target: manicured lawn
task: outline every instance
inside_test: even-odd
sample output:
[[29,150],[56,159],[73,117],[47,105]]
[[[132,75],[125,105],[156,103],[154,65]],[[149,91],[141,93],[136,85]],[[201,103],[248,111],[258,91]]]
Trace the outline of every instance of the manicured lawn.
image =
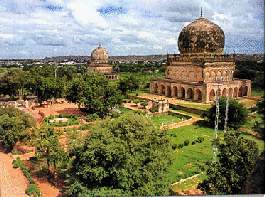
[[185,120],[185,118],[181,119],[183,118],[175,114],[156,114],[158,115],[154,115],[150,117],[153,122],[156,126],[166,125],[168,124],[180,122],[180,121]]
[[[206,162],[212,160],[212,145],[211,141],[214,137],[214,131],[212,128],[202,127],[198,125],[191,125],[167,131],[173,144],[183,144],[184,140],[189,140],[189,145],[184,147],[180,149],[176,149],[174,153],[174,158],[173,162],[171,166],[168,170],[166,177],[170,179],[172,183],[179,181],[180,179],[184,179],[200,173],[204,171],[200,168],[205,165]],[[182,189],[187,187],[187,185],[196,184],[200,181],[201,177],[205,177],[204,175],[200,175],[195,180],[191,180],[186,183],[174,185],[173,191],[177,191],[182,188]],[[253,140],[257,142],[260,152],[264,149],[264,141],[258,139],[252,136],[245,134],[241,134],[244,138]],[[199,137],[203,137],[205,141],[192,145],[191,142],[197,139]],[[219,137],[223,139],[223,133],[219,131]]]
[[[180,114],[174,114],[168,113],[170,114],[161,114],[151,115],[147,115],[156,126],[159,127],[163,124],[165,125],[173,123],[182,122],[180,121],[187,119]],[[129,114],[130,113],[136,113],[138,112],[122,107],[119,110],[123,113]]]

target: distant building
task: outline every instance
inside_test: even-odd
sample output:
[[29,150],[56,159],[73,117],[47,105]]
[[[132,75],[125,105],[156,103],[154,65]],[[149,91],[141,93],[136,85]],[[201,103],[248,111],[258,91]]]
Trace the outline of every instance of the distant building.
[[173,54],[167,56],[166,78],[161,80],[155,80],[150,83],[150,92],[155,94],[164,95],[168,97],[174,97],[182,99],[206,103],[214,101],[216,94],[223,96],[236,97],[251,96],[251,80],[237,79],[233,78],[233,74],[235,70],[235,57],[230,55],[224,55],[224,48],[225,38],[223,30],[220,27],[204,17],[200,17],[185,27],[184,27],[179,36],[178,40],[178,44],[180,55]]
[[98,47],[91,52],[91,59],[92,60],[88,61],[88,70],[98,72],[104,74],[106,77],[107,78],[111,80],[115,80],[118,79],[118,75],[117,74],[113,72],[113,69],[111,65],[109,64],[108,59],[108,54],[107,50],[99,45]]

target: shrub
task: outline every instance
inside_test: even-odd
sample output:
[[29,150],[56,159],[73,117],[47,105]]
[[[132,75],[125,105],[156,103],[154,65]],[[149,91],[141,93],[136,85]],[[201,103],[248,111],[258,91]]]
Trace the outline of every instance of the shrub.
[[99,116],[95,113],[91,114],[90,114],[86,116],[87,120],[89,121],[93,121],[99,118]]
[[179,150],[180,149],[183,148],[184,145],[182,144],[180,144],[177,146]]
[[31,195],[35,197],[37,197],[41,196],[40,191],[38,187],[35,183],[35,182],[32,177],[30,172],[29,168],[26,167],[22,160],[18,157],[17,157],[15,161],[14,159],[12,163],[14,168],[20,168],[22,171],[25,177],[26,177],[30,184],[27,188],[25,192],[26,194]]
[[189,144],[189,140],[185,140],[184,142],[184,146],[188,146]]
[[25,192],[27,195],[36,197],[40,197],[41,196],[40,191],[40,190],[36,184],[30,184],[27,188]]
[[192,141],[192,145],[195,145],[196,143],[196,141]]
[[172,148],[174,151],[177,147],[177,145],[175,144],[174,145],[173,143]]
[[[228,119],[228,123],[227,123],[229,128],[237,129],[246,122],[246,120],[248,113],[247,109],[240,103],[237,101],[233,99],[230,99],[229,102],[229,108]],[[220,128],[218,129],[223,129],[224,127],[225,118],[226,102],[226,98],[222,97],[221,97],[219,105],[220,116],[219,117],[219,122]],[[203,114],[204,119],[205,118],[209,125],[214,126],[216,113],[216,107],[214,104],[207,112]]]
[[197,140],[198,143],[200,143],[204,141],[204,138],[202,137],[198,137]]

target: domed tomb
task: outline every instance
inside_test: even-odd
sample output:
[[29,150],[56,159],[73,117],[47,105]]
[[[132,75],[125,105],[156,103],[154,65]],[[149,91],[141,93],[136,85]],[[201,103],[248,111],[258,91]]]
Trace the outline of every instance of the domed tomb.
[[87,64],[88,66],[88,71],[91,71],[100,73],[104,74],[107,78],[111,80],[115,80],[119,78],[118,77],[117,74],[113,72],[113,68],[112,67],[109,63],[108,58],[109,58],[107,49],[103,48],[100,44],[98,47],[91,52],[91,57]]
[[201,17],[200,17],[185,27],[184,27],[179,36],[178,40],[178,44],[179,50],[181,54],[185,54],[204,53],[223,54],[224,50],[224,42],[225,36],[223,30],[216,24],[205,18]]
[[108,62],[108,53],[107,49],[103,48],[100,44],[98,47],[91,52],[91,62],[97,64],[107,64]]

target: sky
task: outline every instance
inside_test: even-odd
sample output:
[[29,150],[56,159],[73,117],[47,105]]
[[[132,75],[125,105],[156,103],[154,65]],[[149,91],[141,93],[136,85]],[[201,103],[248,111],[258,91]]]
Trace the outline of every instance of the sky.
[[144,55],[155,54],[178,53],[177,41],[179,34],[183,27],[200,16],[201,6],[203,9],[203,16],[211,20],[220,26],[225,31],[225,53],[262,53],[264,50],[264,9],[263,0],[144,0],[0,0],[0,59],[7,58],[41,58],[54,56],[73,55],[89,55],[92,50],[97,47],[100,42],[104,48],[108,49],[110,55]]

